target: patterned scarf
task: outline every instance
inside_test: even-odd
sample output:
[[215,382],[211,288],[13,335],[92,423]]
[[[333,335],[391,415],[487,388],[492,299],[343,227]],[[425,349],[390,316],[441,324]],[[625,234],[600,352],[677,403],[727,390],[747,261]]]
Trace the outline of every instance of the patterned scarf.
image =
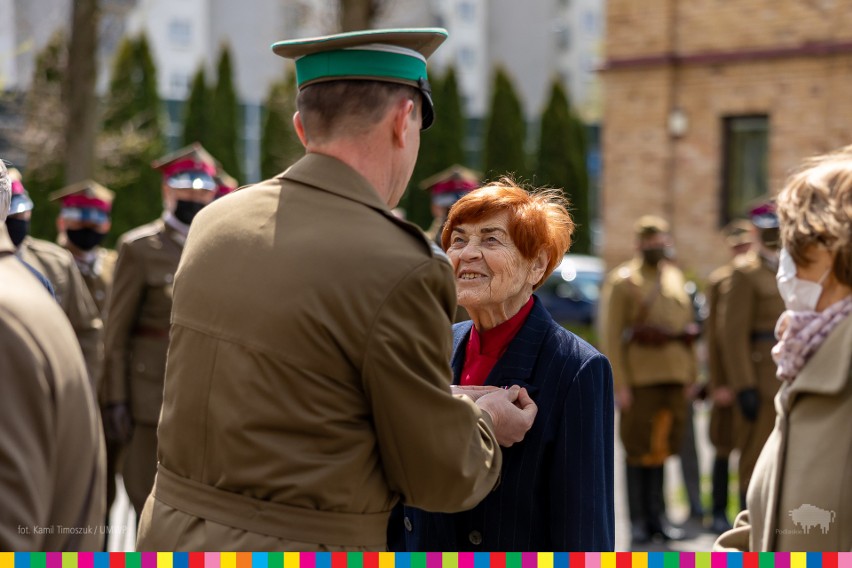
[[848,296],[842,300],[836,302],[821,312],[811,311],[803,312],[785,311],[779,319],[775,329],[775,336],[780,341],[771,349],[772,356],[777,366],[776,376],[779,380],[792,382],[809,359],[819,348],[834,328],[852,313],[852,296]]

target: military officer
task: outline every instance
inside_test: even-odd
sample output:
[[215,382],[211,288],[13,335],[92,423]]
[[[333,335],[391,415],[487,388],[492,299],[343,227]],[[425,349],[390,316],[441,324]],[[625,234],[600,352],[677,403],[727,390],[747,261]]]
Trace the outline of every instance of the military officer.
[[720,329],[722,318],[720,312],[722,305],[720,298],[727,292],[736,259],[747,252],[752,244],[752,231],[750,222],[745,220],[734,220],[724,228],[725,240],[730,249],[732,260],[716,269],[710,274],[706,291],[707,317],[704,323],[704,333],[707,351],[708,369],[708,383],[712,405],[709,427],[709,438],[715,449],[712,476],[712,520],[710,528],[714,532],[721,533],[731,528],[727,515],[728,499],[729,457],[735,446],[735,393],[731,390],[730,383],[722,363],[719,343],[724,331]]
[[94,392],[89,382],[84,361],[73,330],[59,307],[25,266],[14,257],[15,250],[4,224],[10,201],[10,185],[5,166],[0,159],[0,317],[0,432],[0,543],[0,550],[37,551],[99,550],[103,536],[104,493],[103,444]]
[[785,307],[777,287],[776,278],[780,241],[777,217],[772,203],[766,203],[753,208],[750,215],[756,235],[754,248],[736,261],[725,293],[721,297],[721,329],[719,345],[725,372],[735,394],[741,420],[737,438],[737,446],[740,451],[739,468],[739,484],[741,508],[745,508],[745,494],[758,456],[774,426],[775,418],[774,398],[781,383],[776,378],[776,366],[771,356],[771,349],[775,343],[774,328]]
[[433,175],[421,182],[420,188],[430,193],[431,211],[433,218],[433,223],[426,232],[427,236],[440,245],[441,239],[441,232],[446,221],[449,210],[455,202],[459,200],[462,196],[481,186],[481,174],[456,164],[447,169]]
[[12,191],[11,208],[5,223],[19,258],[46,277],[54,289],[56,298],[72,325],[83,353],[90,379],[94,386],[100,373],[103,325],[98,309],[89,291],[71,254],[59,245],[29,236],[29,226],[34,204],[21,182],[20,173],[14,169],[9,169],[9,176],[12,181]]
[[[57,223],[60,243],[71,253],[93,299],[103,322],[107,322],[107,301],[112,284],[117,255],[117,251],[101,246],[111,227],[111,211],[115,193],[91,179],[68,186],[53,193],[48,197],[61,205]],[[115,497],[116,487],[117,461],[120,447],[111,441],[106,447],[107,465],[106,485],[107,489],[106,513],[107,517]],[[100,392],[103,382],[101,378],[103,370],[103,342],[99,346],[100,362],[97,367],[95,380],[96,392]]]
[[604,352],[612,362],[617,403],[621,411],[620,432],[627,459],[627,484],[633,543],[640,544],[655,538],[667,539],[681,537],[680,532],[666,525],[663,491],[663,466],[666,459],[681,447],[686,410],[685,387],[693,383],[696,375],[696,361],[692,343],[697,333],[691,300],[685,289],[684,275],[672,261],[672,244],[667,221],[654,216],[642,216],[635,225],[637,256],[608,273],[602,292],[601,304],[607,305],[602,318],[602,344]]
[[104,388],[102,394],[105,426],[108,440],[127,445],[123,468],[124,484],[138,515],[151,488],[156,470],[157,426],[161,405],[172,304],[172,285],[190,225],[198,211],[214,199],[217,187],[213,177],[216,172],[214,158],[199,144],[193,144],[151,164],[163,174],[162,188],[165,210],[160,219],[130,231],[119,238],[119,251],[109,303],[105,342]]
[[456,305],[453,271],[445,255],[417,228],[390,213],[406,189],[417,155],[421,132],[434,118],[425,60],[444,40],[447,32],[437,29],[368,31],[281,42],[272,50],[295,61],[299,91],[294,126],[308,154],[275,178],[237,191],[202,211],[192,231],[175,280],[173,322],[159,435],[159,460],[156,484],[142,515],[137,547],[146,550],[385,550],[389,512],[399,500],[433,511],[456,511],[472,507],[495,487],[502,461],[498,443],[517,443],[532,424],[535,408],[518,397],[520,388],[498,389],[475,400],[450,394],[451,317]]

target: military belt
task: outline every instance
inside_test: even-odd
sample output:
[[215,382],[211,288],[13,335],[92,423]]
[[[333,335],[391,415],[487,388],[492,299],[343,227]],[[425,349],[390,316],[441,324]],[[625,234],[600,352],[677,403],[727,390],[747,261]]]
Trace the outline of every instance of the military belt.
[[133,331],[133,336],[140,337],[169,340],[169,328],[159,328],[147,326],[137,326]]
[[752,342],[776,341],[774,331],[759,331],[755,332],[752,332],[750,336]]
[[187,514],[249,532],[300,542],[353,547],[373,547],[384,546],[386,542],[389,511],[363,514],[315,510],[258,499],[217,488],[180,476],[159,464],[152,496],[163,503]]

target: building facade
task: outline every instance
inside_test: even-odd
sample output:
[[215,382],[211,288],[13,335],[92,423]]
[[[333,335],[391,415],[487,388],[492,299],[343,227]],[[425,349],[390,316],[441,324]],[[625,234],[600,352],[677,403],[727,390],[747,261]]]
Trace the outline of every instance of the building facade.
[[721,3],[716,0],[610,0],[607,9],[604,83],[602,212],[604,240],[602,254],[610,267],[633,254],[632,221],[644,213],[660,214],[671,222],[681,265],[702,279],[714,268],[729,258],[719,230],[730,219],[746,215],[749,205],[778,191],[789,173],[805,157],[850,143],[852,108],[845,99],[852,85],[852,14],[847,3],[833,0],[746,0],[735,3]]

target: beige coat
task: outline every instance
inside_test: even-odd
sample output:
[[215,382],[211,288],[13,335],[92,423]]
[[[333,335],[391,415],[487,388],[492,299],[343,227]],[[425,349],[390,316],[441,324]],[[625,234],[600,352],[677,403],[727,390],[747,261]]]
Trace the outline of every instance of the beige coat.
[[720,536],[715,545],[716,550],[783,551],[852,551],[852,429],[849,424],[852,413],[852,317],[847,317],[829,336],[825,342],[806,364],[792,383],[785,383],[775,399],[777,415],[775,427],[758,460],[747,496],[748,509],[738,516],[734,529]]
[[119,254],[113,277],[113,286],[110,297],[105,337],[104,387],[102,391],[102,404],[129,403],[135,423],[156,426],[161,408],[172,303],[172,284],[182,250],[183,237],[161,219],[127,232],[119,241]]
[[71,323],[83,353],[90,379],[95,386],[101,370],[102,354],[103,324],[98,310],[78,269],[71,253],[59,245],[27,236],[21,243],[17,253],[22,259],[44,275],[54,287],[57,300]]
[[455,311],[455,290],[450,263],[415,226],[395,218],[366,180],[339,160],[311,153],[276,178],[228,195],[205,208],[194,221],[175,283],[173,321],[163,411],[159,427],[159,468],[154,490],[142,516],[137,546],[141,550],[270,550],[385,549],[389,512],[401,496],[407,504],[433,511],[457,511],[474,506],[495,486],[502,458],[488,419],[473,403],[450,395],[451,314]]
[[[671,341],[660,348],[624,342],[625,334],[635,323],[643,323],[660,327],[674,334],[682,333],[694,319],[691,301],[685,290],[685,282],[681,270],[672,264],[663,265],[659,274],[656,269],[645,266],[640,258],[634,258],[611,271],[605,281],[602,293],[602,351],[611,361],[616,388],[624,386],[638,387],[659,384],[690,383],[695,380],[696,366],[694,350],[680,341]],[[637,321],[641,314],[642,304],[647,300],[649,304],[644,322]],[[658,276],[660,281],[659,290],[655,291]]]
[[[722,300],[730,285],[730,280],[735,264],[731,262],[718,268],[711,273],[705,293],[708,312],[704,325],[704,336],[706,344],[707,356],[708,383],[711,390],[730,387],[730,380],[726,374],[721,352],[720,341],[725,331],[721,329],[723,317],[720,313],[724,304]],[[709,424],[709,436],[718,456],[727,457],[735,447],[735,430],[736,407],[732,405],[723,407],[713,402]]]
[[95,396],[87,378],[85,364],[73,330],[61,310],[23,264],[12,255],[14,248],[4,226],[0,226],[0,379],[0,506],[0,550],[39,551],[82,550],[100,550],[104,536],[102,526],[105,504],[104,447]]

